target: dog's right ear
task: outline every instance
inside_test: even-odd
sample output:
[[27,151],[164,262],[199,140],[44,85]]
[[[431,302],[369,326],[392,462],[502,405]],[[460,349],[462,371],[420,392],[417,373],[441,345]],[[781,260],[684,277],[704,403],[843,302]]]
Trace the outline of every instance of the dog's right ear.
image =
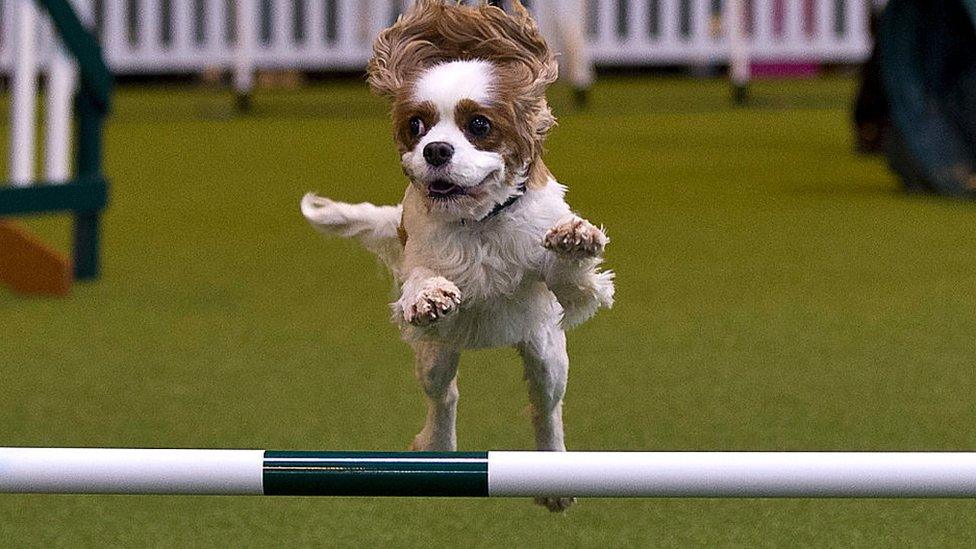
[[[367,72],[368,82],[373,93],[391,100],[395,97],[397,90],[402,86],[402,78],[398,72],[395,57],[395,51],[402,37],[395,25],[381,32],[374,43],[373,48],[374,54],[367,66]],[[398,18],[397,24],[402,20]]]
[[425,59],[437,54],[437,48],[424,37],[445,6],[442,0],[417,0],[407,12],[400,15],[394,24],[380,33],[373,46],[373,56],[367,66],[368,83],[375,94],[388,99],[393,100],[413,73],[423,68]]

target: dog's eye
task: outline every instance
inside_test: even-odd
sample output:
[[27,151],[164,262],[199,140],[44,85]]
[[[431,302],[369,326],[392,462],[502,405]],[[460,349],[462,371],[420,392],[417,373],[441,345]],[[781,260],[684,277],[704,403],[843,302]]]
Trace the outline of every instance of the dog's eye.
[[481,138],[487,136],[491,130],[491,123],[485,116],[477,115],[472,118],[468,123],[468,130],[473,136]]
[[409,129],[411,134],[415,137],[420,136],[425,130],[425,126],[423,122],[420,117],[414,117],[409,120]]

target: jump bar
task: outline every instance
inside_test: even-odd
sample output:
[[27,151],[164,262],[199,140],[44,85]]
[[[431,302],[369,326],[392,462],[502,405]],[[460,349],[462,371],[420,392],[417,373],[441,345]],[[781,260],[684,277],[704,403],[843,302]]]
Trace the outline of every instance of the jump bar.
[[315,452],[244,450],[21,448],[0,448],[0,493],[260,495],[343,496],[504,497],[527,496],[771,498],[976,498],[976,452],[527,452],[507,451],[437,453],[415,452]]

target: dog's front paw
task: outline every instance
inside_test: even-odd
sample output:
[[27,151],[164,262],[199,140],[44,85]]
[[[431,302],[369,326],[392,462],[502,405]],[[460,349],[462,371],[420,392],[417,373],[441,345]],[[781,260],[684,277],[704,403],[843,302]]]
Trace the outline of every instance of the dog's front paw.
[[603,231],[584,219],[578,217],[559,224],[548,231],[543,239],[543,247],[555,252],[575,257],[584,258],[598,257],[602,254],[608,241]]
[[570,497],[536,497],[533,501],[537,504],[545,507],[552,512],[563,512],[565,511],[576,502],[576,498]]
[[417,326],[425,326],[435,322],[451,314],[456,311],[461,302],[461,295],[459,289],[450,281],[442,277],[434,277],[425,281],[417,291],[411,296],[406,296],[400,301],[404,319],[407,323]]
[[336,232],[347,220],[341,211],[340,204],[326,197],[319,196],[313,193],[308,193],[302,198],[301,205],[301,212],[311,225],[321,232],[328,233]]

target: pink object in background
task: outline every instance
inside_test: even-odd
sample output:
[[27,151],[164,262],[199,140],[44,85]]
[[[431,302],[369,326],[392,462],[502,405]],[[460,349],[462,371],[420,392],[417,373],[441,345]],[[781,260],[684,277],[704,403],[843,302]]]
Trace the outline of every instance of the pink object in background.
[[751,64],[751,76],[755,78],[812,78],[817,76],[820,71],[820,65],[816,63],[782,61],[778,62],[760,62]]
[[[795,62],[785,59],[776,61],[752,62],[750,72],[751,76],[757,78],[812,78],[818,76],[821,67],[818,63],[802,62]],[[816,21],[815,5],[813,0],[775,0],[772,4],[772,32],[774,37],[781,38],[785,33],[785,2],[801,2],[802,18],[802,32],[808,38],[813,35],[817,24],[823,24]],[[749,0],[747,13],[750,32],[752,27],[753,4]]]

